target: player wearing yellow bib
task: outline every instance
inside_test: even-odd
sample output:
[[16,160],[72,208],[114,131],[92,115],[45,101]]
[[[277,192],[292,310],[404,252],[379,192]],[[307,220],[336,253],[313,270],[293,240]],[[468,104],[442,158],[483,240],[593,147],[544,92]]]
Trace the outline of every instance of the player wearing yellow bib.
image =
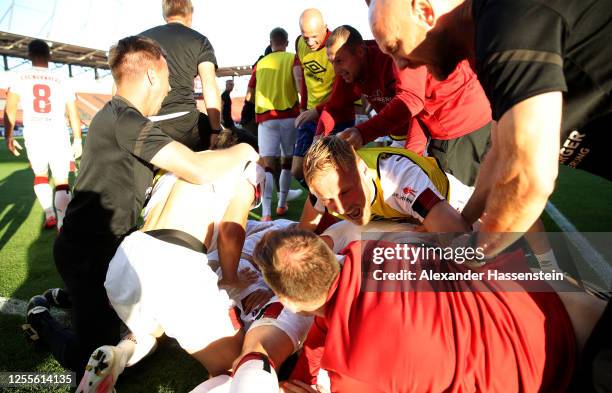
[[298,94],[297,89],[298,83],[293,72],[295,54],[286,52],[288,44],[288,34],[283,28],[274,28],[270,34],[270,44],[272,52],[259,60],[255,66],[249,82],[246,100],[255,103],[256,120],[258,124],[258,138],[259,152],[265,163],[266,179],[262,205],[262,221],[272,221],[271,208],[274,179],[273,173],[277,173],[280,161],[280,177],[277,181],[279,193],[278,203],[276,211],[278,216],[285,215],[288,209],[287,198],[292,177],[291,168],[296,132],[293,122],[299,113]]
[[301,228],[313,230],[317,226],[325,211],[363,226],[373,219],[408,221],[415,221],[422,224],[425,230],[432,232],[462,232],[469,231],[469,227],[458,212],[469,198],[472,190],[441,170],[434,159],[420,156],[404,149],[394,148],[366,148],[355,151],[347,142],[337,137],[324,137],[314,143],[304,159],[304,174],[313,195],[306,203],[300,223]]
[[[326,24],[320,11],[313,8],[304,10],[299,21],[301,34],[296,41],[295,45],[296,51],[296,57],[294,67],[294,73],[300,82],[301,88],[300,92],[301,96],[300,109],[301,113],[297,118],[295,124],[297,130],[292,169],[293,176],[304,186],[302,168],[304,155],[312,143],[316,130],[318,117],[317,106],[326,102],[331,94],[335,76],[334,69],[327,56],[326,47],[326,42],[331,33]],[[345,123],[336,125],[335,130],[340,131],[351,126],[355,123]]]

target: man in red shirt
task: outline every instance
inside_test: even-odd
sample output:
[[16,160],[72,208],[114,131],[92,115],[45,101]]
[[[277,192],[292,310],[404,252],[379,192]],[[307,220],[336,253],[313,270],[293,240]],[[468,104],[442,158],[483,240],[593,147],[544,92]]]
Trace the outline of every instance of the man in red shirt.
[[[376,264],[377,248],[395,248],[398,244],[379,240],[352,242],[338,257],[314,234],[296,229],[267,233],[255,249],[254,259],[261,268],[266,281],[285,307],[295,312],[314,314],[316,318],[290,382],[285,384],[284,392],[311,392],[320,369],[328,370],[332,392],[432,392],[455,391],[506,392],[565,392],[572,377],[577,346],[590,332],[604,306],[584,304],[599,300],[582,293],[554,293],[545,281],[535,285],[549,292],[529,292],[520,289],[517,282],[487,280],[474,281],[442,279],[380,280],[374,270],[381,269],[387,273],[400,271],[398,259],[388,258],[381,264]],[[420,272],[477,274],[479,270],[469,270],[460,264],[456,263],[418,260],[415,264],[405,263],[402,267],[420,276]],[[517,269],[521,272],[530,272],[521,253],[517,250],[487,263],[490,270]],[[600,309],[589,316],[584,309]],[[582,300],[568,296],[580,295]]]
[[368,121],[345,130],[339,135],[350,142],[356,149],[380,136],[391,135],[406,135],[405,148],[422,154],[430,137],[428,154],[437,158],[444,172],[452,174],[466,185],[473,185],[483,156],[489,145],[491,113],[488,101],[476,77],[467,62],[460,63],[447,79],[441,82],[434,79],[425,68],[399,70],[390,57],[381,52],[374,41],[364,41],[358,31],[350,26],[345,25],[335,29],[326,42],[328,56],[334,67],[336,78],[332,93],[328,102],[317,107],[320,117],[316,134],[329,134],[336,124],[354,118],[354,102],[364,96],[378,114]]

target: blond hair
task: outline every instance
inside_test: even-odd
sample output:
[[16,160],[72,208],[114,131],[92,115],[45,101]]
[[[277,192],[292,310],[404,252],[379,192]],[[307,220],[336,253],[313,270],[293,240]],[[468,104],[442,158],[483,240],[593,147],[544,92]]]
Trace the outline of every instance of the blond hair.
[[314,180],[322,174],[330,170],[336,170],[340,169],[347,171],[355,165],[356,159],[356,153],[350,144],[344,140],[336,136],[328,136],[319,139],[311,146],[304,157],[303,168],[304,178],[310,186]]

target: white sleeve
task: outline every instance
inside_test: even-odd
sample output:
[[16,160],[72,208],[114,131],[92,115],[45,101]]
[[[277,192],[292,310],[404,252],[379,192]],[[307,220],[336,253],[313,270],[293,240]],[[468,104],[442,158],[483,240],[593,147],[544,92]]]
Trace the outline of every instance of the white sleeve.
[[361,240],[361,228],[347,220],[343,220],[332,225],[325,230],[320,236],[327,236],[331,238],[333,242],[333,251],[337,254],[354,241]]
[[444,198],[437,189],[429,177],[426,172],[408,158],[402,156],[394,155],[381,161],[379,169],[380,171],[380,179],[385,201],[389,206],[398,211],[422,221],[424,217],[414,209],[414,203],[423,193],[429,190],[436,196],[440,199],[444,200]]

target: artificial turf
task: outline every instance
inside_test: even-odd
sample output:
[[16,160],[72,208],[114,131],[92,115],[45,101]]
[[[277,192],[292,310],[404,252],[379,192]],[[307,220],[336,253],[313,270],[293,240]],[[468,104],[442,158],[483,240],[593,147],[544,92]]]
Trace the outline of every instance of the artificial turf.
[[[0,296],[26,300],[48,288],[61,286],[61,280],[56,271],[52,257],[52,247],[56,232],[42,229],[43,213],[35,198],[32,187],[33,176],[23,152],[20,158],[12,157],[7,150],[3,139],[0,139]],[[555,192],[550,201],[582,232],[612,232],[612,183],[580,171],[562,167]],[[117,390],[123,393],[136,392],[187,392],[206,378],[206,371],[179,348],[174,340],[168,339],[162,342],[158,351],[148,359],[126,373],[119,380]],[[23,339],[20,328],[23,318],[0,313],[0,371],[62,371],[62,369],[44,349],[32,347]],[[289,219],[298,220],[306,194],[290,204]],[[7,390],[13,392],[57,391],[68,392],[67,388],[52,390],[48,388],[23,388]],[[549,231],[558,230],[554,222],[544,215],[544,222]]]

